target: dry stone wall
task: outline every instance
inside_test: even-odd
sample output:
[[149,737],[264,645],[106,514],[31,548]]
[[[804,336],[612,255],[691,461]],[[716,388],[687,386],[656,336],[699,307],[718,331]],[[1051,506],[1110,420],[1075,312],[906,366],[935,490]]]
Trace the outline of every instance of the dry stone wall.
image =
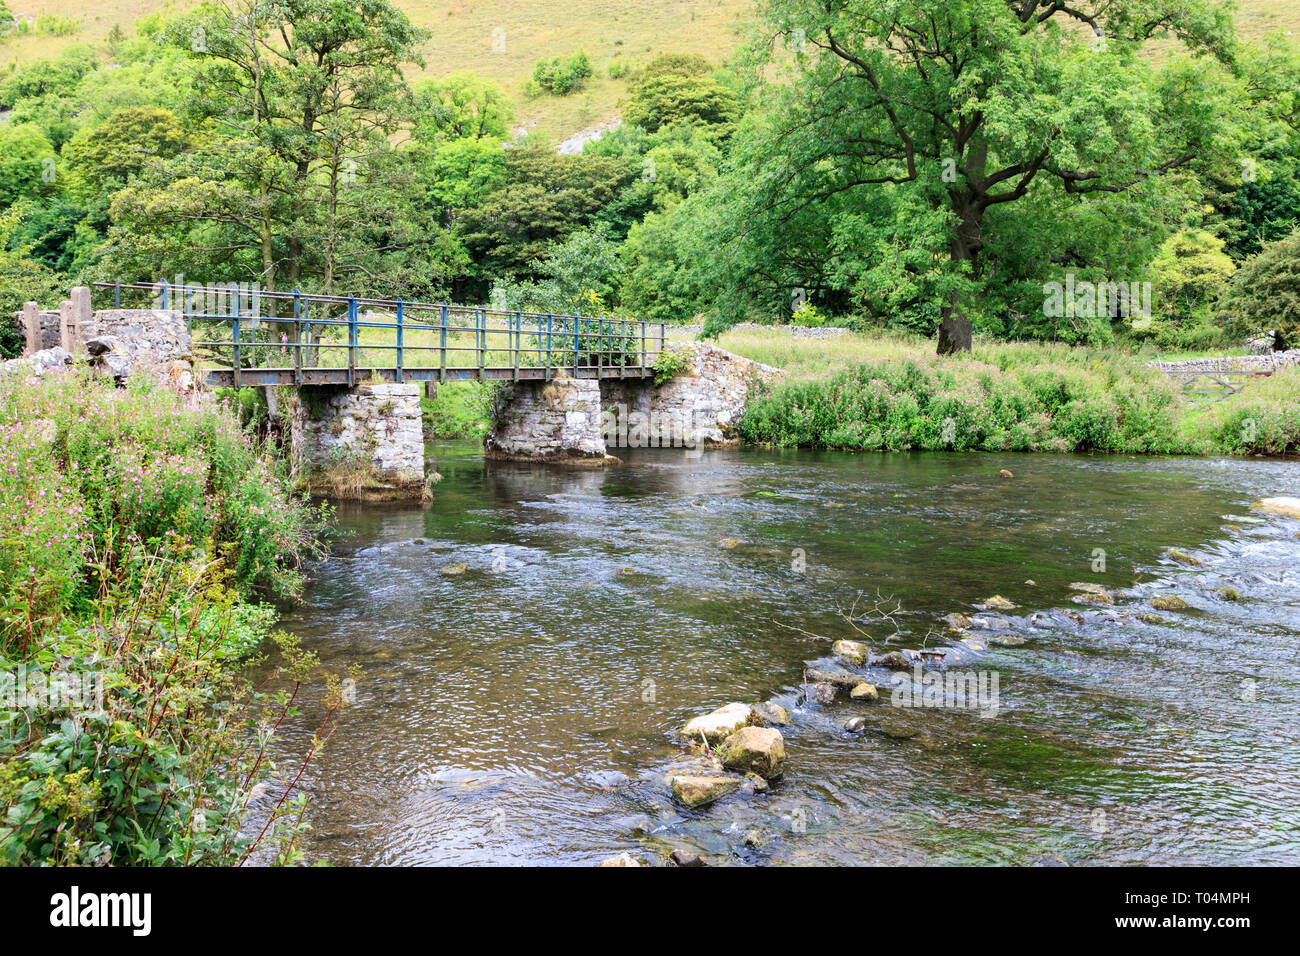
[[570,378],[561,372],[550,382],[519,381],[507,385],[494,426],[485,439],[485,453],[490,458],[516,460],[562,460],[600,462],[606,459],[606,446],[601,431],[601,384],[598,380]]

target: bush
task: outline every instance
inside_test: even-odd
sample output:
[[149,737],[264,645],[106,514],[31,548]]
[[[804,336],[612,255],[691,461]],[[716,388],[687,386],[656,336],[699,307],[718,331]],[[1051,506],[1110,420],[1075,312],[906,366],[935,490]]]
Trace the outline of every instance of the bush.
[[1151,266],[1160,311],[1169,319],[1180,324],[1187,321],[1197,310],[1218,300],[1237,267],[1225,252],[1224,241],[1202,230],[1185,230],[1170,237],[1162,246]]
[[544,91],[563,96],[582,88],[585,80],[593,76],[594,70],[591,61],[585,52],[581,48],[564,61],[559,57],[548,60],[538,60],[530,84],[526,89],[530,96]]
[[[297,863],[303,801],[294,795],[297,778],[334,730],[347,697],[344,682],[327,676],[326,711],[296,776],[285,777],[260,829],[246,826],[250,806],[268,792],[270,731],[285,717],[317,662],[287,636],[270,634],[276,612],[251,600],[255,595],[295,598],[302,586],[301,562],[315,551],[323,516],[289,495],[287,477],[223,406],[197,397],[186,399],[137,379],[125,390],[79,370],[35,378],[0,376],[0,699],[0,862],[17,865],[235,864],[271,840],[274,862]],[[262,691],[249,684],[244,656],[271,636],[278,647]]]
[[1220,317],[1231,333],[1240,338],[1258,337],[1270,332],[1275,334],[1275,348],[1286,349],[1300,346],[1300,228],[1285,238],[1265,245],[1258,254],[1245,262],[1235,276],[1228,291],[1219,304]]

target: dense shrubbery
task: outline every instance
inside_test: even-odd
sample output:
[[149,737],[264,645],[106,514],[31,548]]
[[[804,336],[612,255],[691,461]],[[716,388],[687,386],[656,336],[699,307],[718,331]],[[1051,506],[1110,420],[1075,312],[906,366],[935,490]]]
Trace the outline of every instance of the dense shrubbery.
[[590,60],[585,52],[580,49],[565,59],[559,57],[541,60],[536,65],[532,79],[528,85],[529,95],[537,95],[543,91],[562,96],[581,88],[585,80],[593,76],[594,70]]
[[824,377],[777,386],[751,403],[742,421],[740,431],[748,442],[864,450],[1055,451],[1096,451],[1130,453],[1283,452],[1300,448],[1300,372],[1279,373],[1269,384],[1205,412],[1189,411],[1172,382],[1139,366],[1099,361],[988,364],[974,361],[940,364],[909,359],[857,365]]
[[[267,639],[275,611],[251,602],[257,596],[293,598],[303,585],[301,563],[315,551],[323,516],[290,496],[286,477],[221,406],[137,381],[128,390],[70,371],[33,380],[10,374],[0,381],[0,678],[14,695],[15,681],[43,685],[100,682],[103,707],[81,700],[39,697],[0,711],[0,858],[9,863],[228,863],[240,860],[258,840],[239,831],[250,804],[266,792],[268,728],[285,712],[315,662],[280,634],[280,661],[270,693],[254,692],[229,664]],[[286,837],[279,856],[292,862],[293,815],[301,812],[284,785],[264,831]],[[337,685],[321,736],[331,732],[342,700]]]

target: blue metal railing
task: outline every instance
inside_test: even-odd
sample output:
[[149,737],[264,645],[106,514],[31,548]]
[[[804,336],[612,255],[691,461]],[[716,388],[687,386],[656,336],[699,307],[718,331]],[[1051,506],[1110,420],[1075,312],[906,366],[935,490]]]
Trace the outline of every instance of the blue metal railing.
[[[320,372],[345,370],[348,385],[367,372],[381,370],[394,380],[466,377],[520,378],[522,369],[545,369],[545,378],[562,369],[575,375],[629,372],[646,375],[656,354],[664,348],[665,325],[638,320],[497,310],[478,306],[292,292],[275,292],[243,287],[96,282],[94,288],[112,290],[115,309],[127,303],[182,312],[195,354],[225,371],[239,384],[242,371],[258,369],[293,373],[293,381],[323,380]],[[288,364],[275,365],[278,356]]]

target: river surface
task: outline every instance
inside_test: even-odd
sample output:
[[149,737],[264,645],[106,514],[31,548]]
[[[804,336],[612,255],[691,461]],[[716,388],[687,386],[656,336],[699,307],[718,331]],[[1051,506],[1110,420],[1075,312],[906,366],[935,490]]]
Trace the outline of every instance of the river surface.
[[[1248,516],[1258,497],[1300,492],[1300,466],[1288,462],[1034,455],[862,454],[720,450],[691,457],[679,450],[623,451],[624,465],[599,472],[485,462],[476,445],[430,444],[428,454],[443,478],[429,507],[366,505],[340,508],[343,537],[285,623],[333,670],[361,666],[356,703],[303,780],[311,799],[306,853],[339,864],[584,864],[624,852],[659,863],[675,848],[702,854],[713,864],[1274,864],[1300,861],[1300,522]],[[791,708],[785,776],[766,793],[735,793],[698,812],[679,808],[664,785],[664,771],[683,754],[673,728],[726,702],[775,699]],[[944,648],[926,673],[978,672],[998,680],[993,706],[894,707],[897,675],[873,668],[881,702],[801,703],[805,664],[826,659],[835,638],[864,639],[874,650]],[[314,696],[286,729],[284,765],[292,771],[323,711]],[[1127,589],[1114,608],[1072,603],[1075,581]],[[1142,622],[1155,595],[1178,595],[1192,606]],[[967,635],[946,630],[942,617],[956,611],[976,618]],[[977,606],[996,592],[1020,606],[1000,615]],[[1177,547],[1203,563],[1187,567],[1162,554]],[[842,724],[860,714],[867,727],[852,734]]]

